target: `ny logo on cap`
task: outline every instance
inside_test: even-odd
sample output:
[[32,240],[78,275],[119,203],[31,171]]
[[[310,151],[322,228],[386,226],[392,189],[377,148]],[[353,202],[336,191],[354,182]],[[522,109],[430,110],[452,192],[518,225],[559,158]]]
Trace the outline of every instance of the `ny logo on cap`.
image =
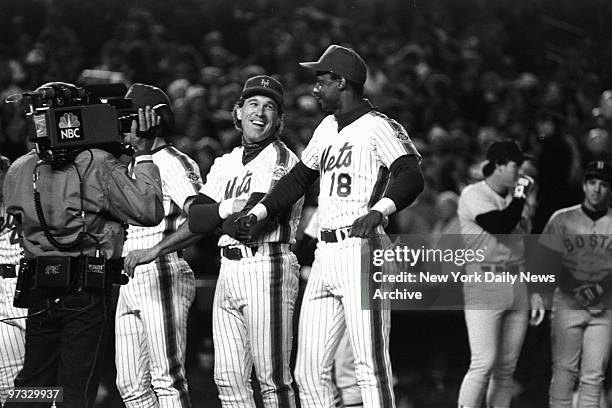
[[604,167],[604,161],[597,161],[596,163],[596,167],[598,170],[602,170]]
[[269,86],[269,80],[263,79],[262,79],[260,83],[262,86],[267,87]]

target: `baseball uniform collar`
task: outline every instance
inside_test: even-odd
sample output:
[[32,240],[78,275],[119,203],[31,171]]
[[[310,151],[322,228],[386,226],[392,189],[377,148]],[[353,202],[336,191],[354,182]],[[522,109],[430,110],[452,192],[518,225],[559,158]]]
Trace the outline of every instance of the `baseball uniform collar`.
[[255,158],[263,149],[276,140],[278,140],[278,136],[276,134],[258,143],[246,143],[243,137],[242,142],[243,149],[242,156],[242,160],[243,166],[247,164]]
[[352,110],[341,114],[336,114],[335,118],[338,124],[338,133],[345,127],[349,125],[360,117],[374,109],[373,105],[370,102],[367,98],[364,98],[359,106]]
[[583,212],[594,222],[598,220],[607,214],[609,210],[607,207],[606,209],[599,211],[595,211],[588,209],[583,203],[581,206]]

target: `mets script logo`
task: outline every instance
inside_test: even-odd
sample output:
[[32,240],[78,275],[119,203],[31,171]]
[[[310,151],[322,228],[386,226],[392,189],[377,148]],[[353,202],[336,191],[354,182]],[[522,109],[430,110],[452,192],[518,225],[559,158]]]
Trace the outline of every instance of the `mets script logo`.
[[236,177],[228,181],[225,191],[225,199],[237,197],[250,192],[251,185],[251,181],[253,173],[251,171],[247,171],[242,180],[239,184],[238,181],[239,177]]
[[339,149],[337,156],[330,153],[333,146],[330,146],[323,151],[321,158],[320,165],[322,173],[332,170],[350,166],[352,162],[352,146],[346,141],[343,146]]
[[59,137],[59,141],[82,140],[82,135],[81,122],[78,117],[76,113],[72,112],[64,112],[58,119],[58,125],[60,132]]

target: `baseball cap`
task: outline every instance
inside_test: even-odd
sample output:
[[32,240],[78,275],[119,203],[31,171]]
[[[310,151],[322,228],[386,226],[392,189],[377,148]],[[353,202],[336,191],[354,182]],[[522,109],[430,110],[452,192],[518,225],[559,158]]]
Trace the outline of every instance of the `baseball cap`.
[[596,178],[612,182],[612,163],[608,161],[599,160],[597,161],[593,161],[588,163],[585,171],[585,179]]
[[491,144],[487,151],[486,158],[490,161],[494,161],[500,159],[507,159],[515,162],[518,164],[520,164],[529,157],[524,155],[521,151],[518,145],[515,141],[511,140],[503,140],[501,141],[496,141]]
[[365,83],[367,75],[367,66],[361,56],[351,49],[337,45],[330,45],[316,62],[300,62],[299,65],[305,68],[320,72],[331,72],[340,75],[349,80],[362,85]]
[[247,79],[241,94],[241,97],[245,99],[254,95],[260,95],[267,96],[273,99],[281,110],[284,102],[284,94],[282,84],[273,77],[265,75],[258,75]]
[[132,99],[132,106],[134,109],[143,108],[148,105],[153,107],[159,104],[164,104],[171,106],[170,100],[164,91],[154,86],[140,83],[133,83],[128,90],[124,98]]

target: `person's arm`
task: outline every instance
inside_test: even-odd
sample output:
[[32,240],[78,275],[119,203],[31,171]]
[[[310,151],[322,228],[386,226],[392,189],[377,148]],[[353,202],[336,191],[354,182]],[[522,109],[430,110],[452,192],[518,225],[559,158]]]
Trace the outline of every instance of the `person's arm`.
[[521,218],[523,207],[525,203],[525,199],[515,197],[505,209],[501,210],[496,210],[481,214],[475,217],[476,223],[486,231],[492,234],[510,234],[519,222]]
[[424,178],[416,156],[403,155],[395,160],[390,167],[391,179],[384,195],[378,202],[373,205],[368,214],[355,220],[351,228],[349,236],[354,236],[363,237],[372,233],[377,226],[382,222],[383,218],[401,210],[412,203],[424,189]]
[[251,214],[255,215],[257,221],[277,216],[280,212],[294,204],[304,195],[319,176],[319,172],[308,167],[301,161],[300,161],[284,176],[279,180],[260,202],[251,209],[247,215]]
[[128,175],[126,167],[111,155],[107,154],[104,167],[101,174],[102,178],[101,183],[105,186],[107,202],[106,209],[114,216],[132,225],[147,226],[154,226],[159,224],[164,216],[161,180],[158,167],[153,162],[149,151],[142,151],[134,154],[134,179]]

